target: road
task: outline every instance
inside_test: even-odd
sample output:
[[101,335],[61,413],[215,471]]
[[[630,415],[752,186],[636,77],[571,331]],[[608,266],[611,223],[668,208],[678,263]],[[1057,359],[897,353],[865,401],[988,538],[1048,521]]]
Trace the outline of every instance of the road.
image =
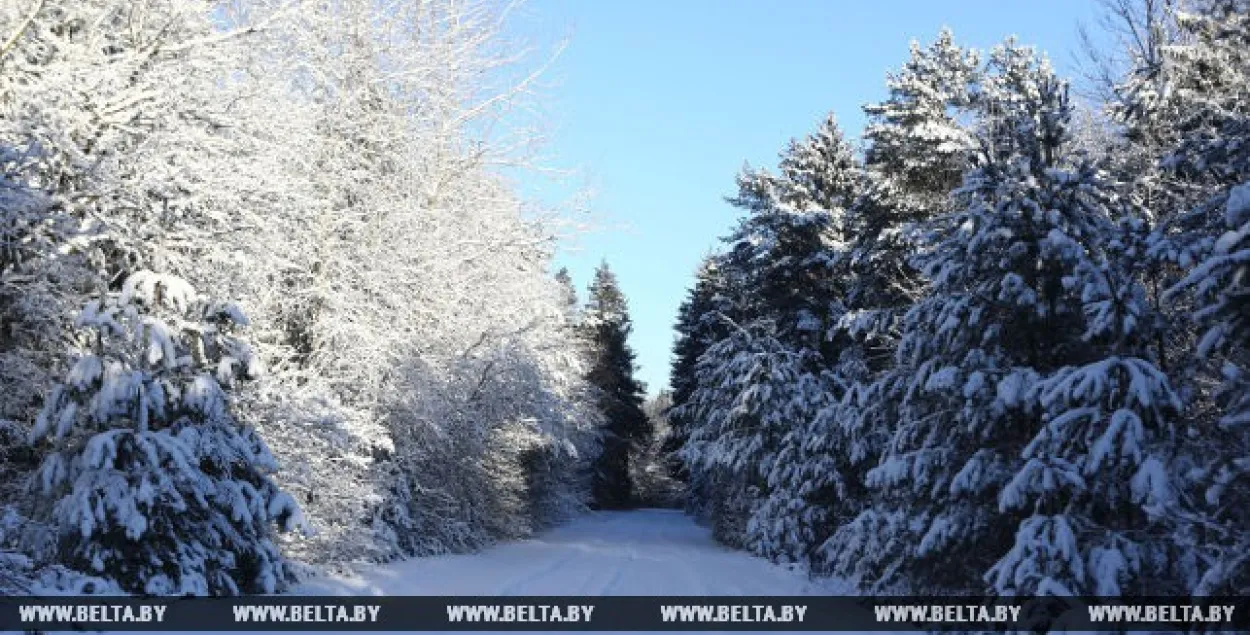
[[352,578],[330,577],[307,583],[295,593],[315,595],[484,595],[522,596],[553,595],[808,595],[825,593],[802,574],[713,542],[709,531],[678,511],[668,510],[641,510],[591,513],[534,538],[500,545],[474,554],[428,557],[369,568]]

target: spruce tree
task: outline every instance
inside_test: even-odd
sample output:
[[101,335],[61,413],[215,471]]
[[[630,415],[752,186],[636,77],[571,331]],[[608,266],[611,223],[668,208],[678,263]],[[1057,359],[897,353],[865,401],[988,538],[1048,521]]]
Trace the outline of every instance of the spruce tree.
[[[1032,50],[1009,42],[994,51],[978,91],[980,121],[976,164],[955,199],[961,209],[925,222],[922,248],[913,262],[927,278],[929,291],[903,315],[896,364],[876,381],[866,408],[889,412],[897,419],[878,465],[866,474],[876,502],[840,531],[830,548],[838,572],[877,588],[902,584],[917,590],[975,590],[983,586],[982,576],[1011,545],[1021,507],[1016,499],[1001,493],[1024,460],[1042,459],[1041,442],[1027,444],[1043,425],[1074,406],[1053,394],[1044,400],[1037,388],[1063,368],[1109,369],[1113,359],[1083,336],[1115,339],[1123,333],[1102,323],[1143,318],[1132,286],[1119,278],[1108,284],[1105,247],[1114,233],[1113,218],[1121,214],[1112,185],[1102,180],[1095,167],[1064,154],[1069,113],[1065,88]],[[1175,400],[1165,382],[1152,384],[1147,426],[1158,423],[1163,431]],[[1108,491],[1122,492],[1118,473],[1106,475]],[[1047,479],[1061,480],[1071,472],[1051,471]],[[1124,356],[1137,352],[1125,343]]]
[[670,475],[683,480],[688,480],[691,472],[677,453],[684,447],[694,424],[686,408],[697,386],[696,369],[699,359],[712,343],[724,337],[728,328],[726,291],[715,257],[709,256],[704,259],[697,272],[694,286],[689,290],[687,298],[679,307],[670,373],[671,404],[666,413],[670,427],[662,448]]
[[565,317],[567,325],[576,325],[580,311],[577,290],[570,274],[566,268],[562,267],[556,273],[554,277],[556,282],[559,286],[564,306],[566,313]]
[[1247,94],[1250,75],[1250,6],[1245,0],[1210,0],[1193,4],[1193,11],[1177,16],[1187,43],[1167,49],[1161,79],[1168,88],[1180,88],[1186,103],[1178,123],[1178,140],[1161,162],[1187,191],[1198,193],[1167,230],[1158,232],[1154,248],[1186,266],[1186,275],[1169,292],[1170,301],[1196,308],[1190,316],[1198,330],[1194,354],[1212,388],[1199,393],[1189,409],[1196,415],[1209,413],[1208,417],[1191,416],[1191,430],[1202,442],[1195,450],[1202,460],[1196,499],[1202,503],[1204,544],[1196,590],[1205,594],[1245,594],[1250,588],[1250,471],[1250,295],[1250,101]]
[[601,436],[602,450],[593,467],[592,494],[595,505],[601,509],[617,509],[626,507],[634,501],[629,467],[631,456],[650,436],[650,423],[642,407],[644,402],[644,387],[635,377],[635,355],[628,342],[632,327],[626,300],[615,275],[604,261],[596,270],[589,288],[589,301],[583,317],[582,328],[590,347],[592,360],[587,378],[597,392],[599,407],[605,418]]
[[273,525],[287,531],[303,525],[296,503],[270,479],[278,465],[255,430],[238,424],[229,390],[240,380],[258,375],[259,362],[235,331],[247,321],[235,305],[204,301],[182,279],[141,271],[128,277],[120,292],[90,303],[79,315],[86,350],[46,402],[31,433],[32,440],[47,440],[52,447],[37,477],[43,494],[57,498],[54,515],[60,528],[64,562],[78,569],[111,579],[126,591],[155,594],[231,595],[280,591],[292,578],[273,540]]
[[[746,169],[738,178],[739,193],[729,201],[745,212],[734,232],[724,239],[728,249],[716,259],[729,298],[712,317],[720,333],[705,345],[693,366],[690,396],[676,415],[687,423],[689,439],[682,453],[698,480],[696,494],[711,498],[708,505],[716,537],[730,544],[741,544],[770,557],[802,560],[824,530],[821,514],[828,503],[830,478],[807,479],[809,459],[805,440],[814,432],[808,426],[840,391],[826,369],[838,355],[827,334],[840,317],[841,221],[858,184],[858,165],[835,120],[829,116],[812,135],[791,142],[781,156],[779,175]],[[688,315],[684,320],[695,324],[708,318]],[[805,506],[819,507],[817,514],[795,508]],[[805,463],[796,470],[788,461]]]

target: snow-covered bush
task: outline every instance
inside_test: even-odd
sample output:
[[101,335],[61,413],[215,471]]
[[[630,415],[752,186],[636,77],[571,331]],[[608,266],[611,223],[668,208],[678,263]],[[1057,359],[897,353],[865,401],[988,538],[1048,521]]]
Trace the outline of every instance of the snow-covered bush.
[[80,570],[109,578],[128,591],[159,594],[232,594],[280,591],[291,577],[272,538],[275,524],[282,530],[296,529],[302,521],[298,507],[270,478],[278,464],[254,430],[238,425],[229,391],[261,370],[259,362],[235,331],[247,321],[235,305],[204,301],[182,279],[141,271],[129,276],[120,292],[87,305],[79,317],[84,350],[62,383],[51,392],[31,434],[33,440],[46,440],[53,447],[37,475],[41,494],[57,498],[54,515],[59,525],[64,561]]

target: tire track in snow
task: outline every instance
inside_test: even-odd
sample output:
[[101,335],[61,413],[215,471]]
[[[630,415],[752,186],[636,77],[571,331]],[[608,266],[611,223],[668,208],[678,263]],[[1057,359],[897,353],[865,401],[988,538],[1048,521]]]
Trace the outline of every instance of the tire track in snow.
[[628,559],[616,565],[616,569],[605,585],[600,590],[598,595],[614,595],[625,573],[626,569],[638,560],[637,552],[631,549]]
[[542,578],[553,574],[560,570],[580,555],[575,551],[564,555],[535,570],[508,581],[505,585],[497,590],[494,594],[503,596],[524,595],[524,587]]

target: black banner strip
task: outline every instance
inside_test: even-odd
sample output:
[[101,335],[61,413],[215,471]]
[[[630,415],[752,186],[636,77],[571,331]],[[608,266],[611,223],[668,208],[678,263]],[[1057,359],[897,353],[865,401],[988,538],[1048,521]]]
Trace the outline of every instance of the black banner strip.
[[0,597],[0,630],[191,631],[566,631],[816,631],[1051,630],[1190,631],[1250,631],[1250,598],[1118,598],[832,597],[645,597],[639,596],[577,597],[555,596],[539,597],[379,596],[375,597],[257,596],[229,598],[149,598],[92,596],[84,597]]

